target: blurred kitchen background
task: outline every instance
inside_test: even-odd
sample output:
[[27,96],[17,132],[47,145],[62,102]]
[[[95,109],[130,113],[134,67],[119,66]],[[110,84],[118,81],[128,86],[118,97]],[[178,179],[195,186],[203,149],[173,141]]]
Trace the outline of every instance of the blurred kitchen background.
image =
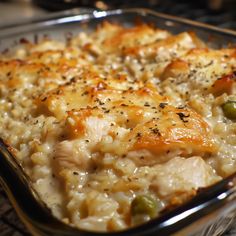
[[77,7],[91,7],[105,10],[120,7],[142,7],[151,8],[161,12],[191,19],[211,24],[225,28],[236,29],[236,0],[170,0],[97,0],[0,0],[0,25],[7,24],[13,24],[22,20],[42,16],[48,13]]

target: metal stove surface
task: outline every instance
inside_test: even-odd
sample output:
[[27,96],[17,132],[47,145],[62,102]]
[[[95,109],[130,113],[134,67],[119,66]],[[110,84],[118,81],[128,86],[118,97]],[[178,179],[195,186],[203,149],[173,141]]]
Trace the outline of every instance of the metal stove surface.
[[[136,0],[135,3],[131,0],[111,0],[113,1],[105,0],[100,1],[84,0],[56,0],[52,1],[44,0],[34,0],[34,2],[46,9],[52,10],[56,10],[74,7],[77,6],[81,6],[82,3],[87,6],[90,6],[104,9],[122,7],[145,7],[154,9],[160,12],[183,17],[207,23],[226,28],[236,29],[236,0],[200,0],[196,1],[192,0],[152,0]],[[213,3],[222,3],[217,6]]]

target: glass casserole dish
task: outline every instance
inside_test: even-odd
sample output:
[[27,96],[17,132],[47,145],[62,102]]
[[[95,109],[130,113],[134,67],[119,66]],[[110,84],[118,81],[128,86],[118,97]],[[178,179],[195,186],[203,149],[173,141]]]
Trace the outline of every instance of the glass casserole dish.
[[[176,33],[184,31],[193,30],[202,38],[206,40],[211,37],[210,44],[216,47],[221,46],[227,43],[234,43],[235,39],[235,33],[227,30],[221,30],[214,27],[204,25],[156,13],[149,10],[139,9],[132,9],[128,10],[119,10],[103,12],[98,12],[86,13],[79,15],[62,16],[52,20],[41,21],[33,24],[27,24],[17,28],[5,29],[0,32],[1,40],[0,46],[2,50],[10,48],[23,37],[29,40],[33,40],[36,33],[39,38],[46,34],[52,38],[65,39],[65,32],[79,32],[78,24],[87,23],[87,30],[91,30],[104,20],[114,21],[128,26],[132,25],[137,18],[142,21],[154,24],[173,33]],[[153,235],[162,234],[166,235],[170,234],[191,235],[208,226],[205,222],[206,218],[209,224],[215,221],[222,220],[226,215],[230,219],[223,224],[229,225],[233,218],[233,210],[235,206],[234,191],[234,176],[230,176],[213,186],[199,192],[199,194],[190,201],[158,218],[138,227],[121,232],[115,232],[114,235]],[[47,235],[51,234],[58,235],[110,235],[107,233],[91,233],[67,226],[55,219],[40,201],[30,184],[25,175],[21,172],[21,168],[17,165],[7,149],[3,141],[1,146],[2,152],[1,165],[1,179],[4,187],[8,193],[10,198],[13,202],[19,214],[25,223],[34,234]],[[211,226],[210,229],[204,229],[204,235],[214,233],[210,230],[220,230]]]

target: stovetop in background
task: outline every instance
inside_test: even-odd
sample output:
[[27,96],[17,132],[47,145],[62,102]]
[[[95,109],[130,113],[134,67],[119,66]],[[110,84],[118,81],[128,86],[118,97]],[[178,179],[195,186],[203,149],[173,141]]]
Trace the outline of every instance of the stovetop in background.
[[[4,22],[8,23],[17,22],[21,19],[25,19],[36,16],[43,15],[48,12],[54,12],[60,10],[70,9],[71,8],[84,6],[94,7],[100,9],[105,9],[128,7],[142,7],[149,8],[164,13],[182,17],[218,26],[224,28],[228,28],[236,30],[236,0],[196,0],[198,1],[190,0],[120,0],[14,0],[10,1],[4,0],[0,0],[0,25]],[[212,6],[212,2],[223,2],[217,7]],[[10,15],[9,12],[13,12]]]
[[215,25],[220,27],[227,28],[236,29],[236,0],[196,0],[198,1],[190,0],[135,0],[137,1],[129,0],[106,0],[102,1],[88,0],[56,0],[52,1],[44,0],[33,0],[37,5],[49,10],[59,10],[67,8],[68,9],[74,7],[83,5],[88,6],[97,7],[102,9],[122,7],[142,7],[151,8],[160,12],[178,16],[183,17],[202,22]]

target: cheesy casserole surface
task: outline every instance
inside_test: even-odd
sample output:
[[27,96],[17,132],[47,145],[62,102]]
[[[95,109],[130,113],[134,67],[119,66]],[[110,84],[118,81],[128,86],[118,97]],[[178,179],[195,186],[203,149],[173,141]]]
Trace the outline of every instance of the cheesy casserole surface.
[[144,222],[161,214],[163,210],[179,205],[196,195],[198,189],[209,186],[236,171],[236,81],[236,48],[211,49],[193,33],[185,32],[175,35],[146,24],[141,24],[128,28],[104,21],[96,30],[90,33],[82,32],[64,42],[48,39],[33,43],[24,40],[20,47],[12,53],[2,54],[0,58],[0,135],[12,148],[14,155],[32,181],[34,188],[56,217],[73,226],[94,231],[113,231],[125,229]]

